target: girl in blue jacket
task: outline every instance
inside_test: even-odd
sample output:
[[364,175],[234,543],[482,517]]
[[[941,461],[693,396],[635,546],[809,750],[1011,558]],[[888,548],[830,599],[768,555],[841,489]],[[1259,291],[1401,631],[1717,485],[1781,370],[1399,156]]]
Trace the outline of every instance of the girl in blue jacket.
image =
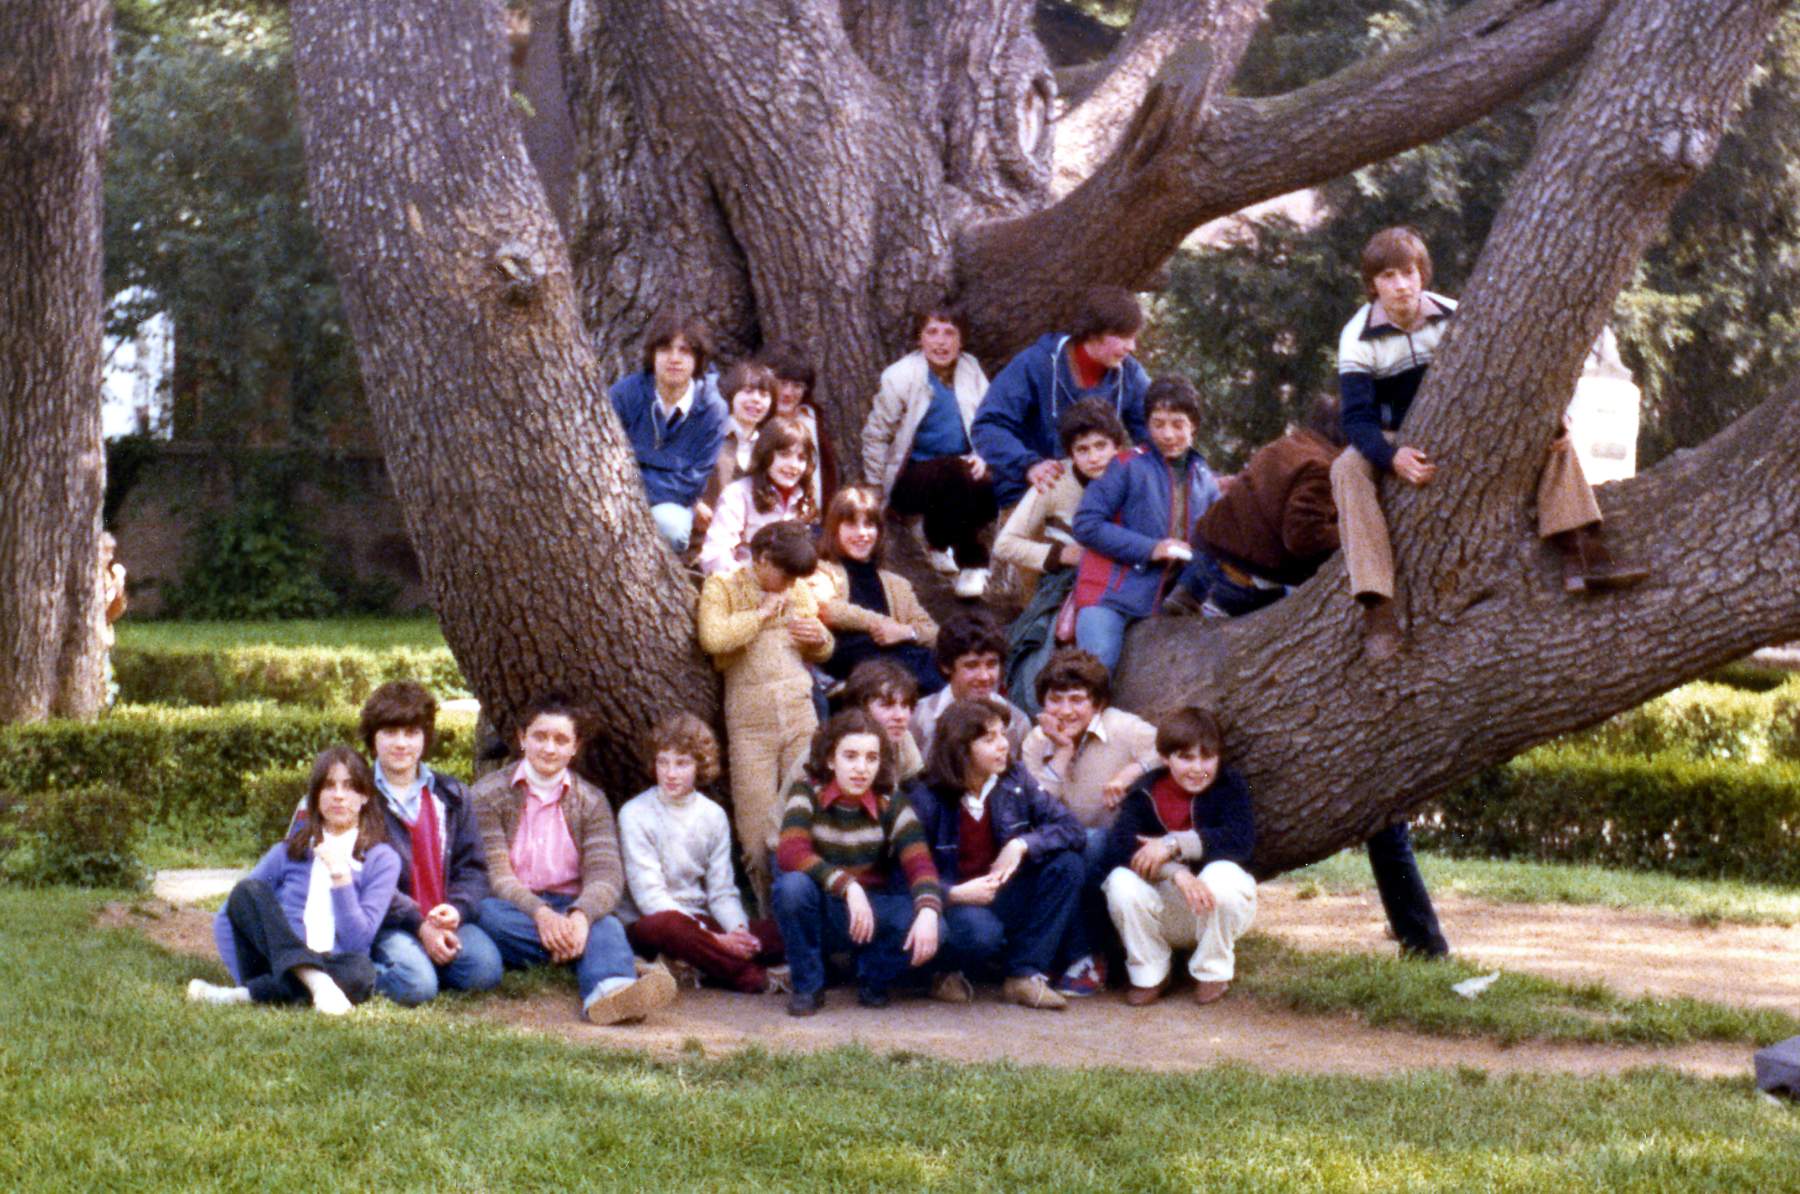
[[1133,622],[1158,612],[1164,594],[1193,555],[1190,545],[1197,522],[1219,495],[1219,483],[1192,444],[1200,418],[1199,395],[1184,378],[1162,378],[1151,384],[1145,400],[1151,445],[1118,455],[1105,474],[1087,488],[1073,520],[1074,538],[1090,552],[1083,559],[1074,598],[1078,611],[1075,629],[1077,645],[1098,657],[1111,672],[1116,667],[1126,631]]

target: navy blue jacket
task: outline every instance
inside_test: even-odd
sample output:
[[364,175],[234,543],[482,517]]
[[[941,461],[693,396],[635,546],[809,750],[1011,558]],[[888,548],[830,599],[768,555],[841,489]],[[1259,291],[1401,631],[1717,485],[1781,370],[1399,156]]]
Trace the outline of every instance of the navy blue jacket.
[[[1248,870],[1255,845],[1255,831],[1249,787],[1241,774],[1222,764],[1211,787],[1191,798],[1192,828],[1197,831],[1202,850],[1196,870],[1213,861],[1231,861]],[[1109,834],[1105,859],[1105,874],[1120,866],[1127,866],[1141,844],[1139,837],[1159,838],[1171,832],[1158,815],[1150,793],[1154,785],[1169,773],[1165,766],[1143,776],[1124,798]]]
[[609,391],[609,398],[632,446],[650,505],[670,503],[690,507],[698,500],[715,467],[729,416],[711,373],[697,380],[697,391],[688,412],[664,440],[658,441],[654,409],[657,405],[654,377],[648,370],[639,370],[620,379]]
[[1144,401],[1150,378],[1135,358],[1129,356],[1117,367],[1107,372],[1096,386],[1086,389],[1077,387],[1070,368],[1068,335],[1047,334],[1014,357],[990,384],[974,417],[970,434],[976,451],[994,472],[996,500],[1003,509],[1020,501],[1029,485],[1025,474],[1040,461],[1062,455],[1057,428],[1061,414],[1076,402],[1089,397],[1102,398],[1118,412],[1133,442],[1143,442],[1147,436]]
[[[997,849],[1020,837],[1026,842],[1027,860],[1040,861],[1055,852],[1080,848],[1085,842],[1084,828],[1064,804],[1042,792],[1021,765],[1014,763],[999,777],[986,802]],[[946,887],[975,876],[959,876],[957,867],[962,789],[947,790],[915,779],[906,793],[923,825],[941,879]]]
[[1169,467],[1161,454],[1147,447],[1117,455],[1102,476],[1087,486],[1072,522],[1075,540],[1110,563],[1097,595],[1085,592],[1091,568],[1084,567],[1078,603],[1103,605],[1131,617],[1148,617],[1156,611],[1164,579],[1171,568],[1180,571],[1180,561],[1152,561],[1151,554],[1160,539],[1173,538],[1192,544],[1197,522],[1220,494],[1219,482],[1198,453],[1190,450],[1185,460],[1188,493],[1186,526],[1172,527],[1173,497]]

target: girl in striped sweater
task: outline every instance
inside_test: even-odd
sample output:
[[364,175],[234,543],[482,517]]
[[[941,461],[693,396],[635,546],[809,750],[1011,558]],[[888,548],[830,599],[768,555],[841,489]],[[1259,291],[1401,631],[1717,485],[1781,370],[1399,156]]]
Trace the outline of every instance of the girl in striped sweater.
[[[938,948],[942,890],[921,823],[908,802],[895,792],[893,747],[873,719],[858,708],[836,714],[814,737],[805,780],[795,783],[785,804],[777,858],[779,870],[773,889],[774,912],[787,948],[793,984],[788,1011],[795,1016],[813,1015],[824,1003],[825,957],[834,952],[855,953],[859,1003],[873,1008],[887,1005],[889,985],[908,967],[929,963]],[[893,871],[897,868],[907,890],[898,890]]]

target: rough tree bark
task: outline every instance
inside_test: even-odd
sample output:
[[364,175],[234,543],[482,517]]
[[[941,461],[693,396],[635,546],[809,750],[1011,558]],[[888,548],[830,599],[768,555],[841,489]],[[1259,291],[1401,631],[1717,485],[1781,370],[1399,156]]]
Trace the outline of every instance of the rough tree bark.
[[1612,310],[1612,300],[1682,189],[1712,157],[1727,117],[1782,5],[1779,0],[1642,0],[1619,6],[1498,219],[1446,341],[1403,432],[1441,464],[1438,480],[1423,490],[1385,491],[1411,648],[1390,665],[1370,669],[1358,660],[1359,630],[1341,566],[1335,563],[1298,594],[1204,646],[1194,644],[1192,624],[1158,626],[1134,638],[1122,667],[1121,702],[1153,711],[1199,695],[1222,709],[1233,752],[1247,761],[1258,791],[1261,868],[1277,871],[1322,857],[1462,779],[1535,743],[1630,707],[1708,668],[1800,631],[1800,392],[1770,403],[1710,442],[1606,493],[1612,538],[1654,566],[1653,581],[1629,593],[1574,599],[1563,596],[1550,551],[1536,539],[1530,505],[1537,475],[1586,351]]
[[[1198,222],[1429,140],[1489,112],[1582,57],[1606,21],[1604,43],[1516,196],[1410,428],[1448,470],[1432,491],[1392,502],[1414,647],[1402,664],[1379,675],[1357,670],[1352,613],[1339,570],[1214,643],[1182,627],[1140,632],[1120,674],[1128,704],[1210,695],[1229,715],[1233,748],[1259,783],[1267,869],[1324,855],[1485,762],[1621,707],[1800,624],[1793,552],[1755,558],[1795,528],[1794,405],[1772,406],[1705,448],[1623,487],[1607,501],[1628,543],[1652,555],[1659,578],[1639,593],[1576,604],[1561,598],[1527,524],[1529,484],[1580,354],[1686,173],[1703,163],[1777,6],[1774,0],[1476,0],[1414,44],[1274,100],[1219,99],[1241,45],[1163,47],[1141,103],[1090,180],[1055,199],[1049,146],[1037,129],[1048,77],[1023,32],[1024,0],[568,0],[563,22],[580,163],[568,261],[529,176],[497,80],[499,25],[480,0],[406,1],[375,22],[346,0],[306,0],[295,8],[316,203],[344,284],[374,402],[450,639],[484,699],[505,704],[539,682],[575,677],[616,697],[607,715],[615,733],[641,725],[642,710],[706,693],[667,556],[655,547],[628,455],[600,400],[601,382],[628,367],[650,314],[670,304],[699,310],[734,353],[793,336],[815,354],[827,426],[851,449],[879,368],[903,349],[908,307],[948,286],[975,308],[978,350],[992,363],[1065,318],[1076,295],[1096,281],[1140,284]],[[573,563],[568,589],[534,590],[515,545],[533,534],[542,558]],[[608,557],[646,579],[607,591]],[[1209,0],[1218,21],[1255,7]],[[1709,613],[1683,596],[1707,588]]]
[[485,708],[503,726],[509,711],[545,688],[558,687],[597,706],[606,731],[589,758],[606,777],[642,775],[639,746],[651,719],[673,709],[715,710],[717,681],[692,640],[694,591],[655,531],[622,431],[605,398],[605,379],[581,326],[566,250],[525,151],[508,93],[500,7],[475,0],[410,0],[376,9],[350,0],[307,0],[292,9],[313,210],[340,281],[382,447],[448,643]]
[[6,333],[0,352],[0,722],[95,714],[102,703],[98,545],[105,470],[100,411],[102,330],[101,163],[109,117],[111,20],[106,0],[32,0],[0,7],[0,213],[0,326]]

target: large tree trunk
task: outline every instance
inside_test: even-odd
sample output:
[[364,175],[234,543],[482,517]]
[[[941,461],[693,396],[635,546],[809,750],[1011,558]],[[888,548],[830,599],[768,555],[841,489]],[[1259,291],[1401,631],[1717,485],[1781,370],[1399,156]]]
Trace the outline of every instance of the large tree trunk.
[[527,155],[508,93],[500,7],[480,0],[411,0],[374,9],[351,0],[311,0],[293,5],[293,21],[312,201],[343,292],[377,429],[447,640],[486,710],[504,728],[511,710],[545,689],[560,689],[597,707],[605,730],[589,759],[610,780],[642,777],[641,745],[650,721],[669,710],[716,711],[717,681],[692,640],[694,590],[655,531],[626,440],[605,396],[605,378],[582,329],[565,247]]
[[0,7],[0,254],[0,564],[0,722],[95,714],[103,703],[98,543],[104,483],[100,406],[102,330],[101,159],[109,123],[111,8],[104,0],[23,0]]
[[1192,624],[1161,625],[1136,636],[1124,661],[1121,701],[1152,711],[1194,697],[1215,701],[1228,724],[1232,753],[1246,761],[1258,794],[1260,867],[1275,871],[1320,858],[1478,770],[1542,740],[1629,707],[1705,669],[1800,630],[1800,399],[1776,400],[1707,444],[1607,493],[1614,542],[1653,565],[1653,581],[1629,593],[1571,599],[1562,593],[1551,552],[1536,539],[1531,507],[1535,483],[1585,353],[1610,313],[1613,298],[1682,189],[1708,161],[1781,5],[1778,0],[1643,0],[1620,5],[1502,212],[1403,434],[1440,463],[1439,479],[1420,491],[1390,482],[1385,492],[1411,649],[1386,666],[1360,663],[1358,623],[1339,565],[1269,612],[1194,650]]

